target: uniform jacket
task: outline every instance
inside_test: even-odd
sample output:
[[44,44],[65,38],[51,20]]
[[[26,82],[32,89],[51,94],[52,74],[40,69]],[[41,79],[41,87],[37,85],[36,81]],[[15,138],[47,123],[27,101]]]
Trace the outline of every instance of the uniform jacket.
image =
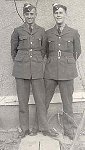
[[61,34],[59,35],[57,31],[57,27],[56,26],[52,28],[47,31],[46,30],[47,38],[47,62],[45,68],[45,78],[49,79],[62,80],[70,80],[75,78],[76,77],[77,77],[76,60],[79,56],[81,52],[80,39],[80,37],[77,31],[77,30],[71,28],[66,25],[65,26]]
[[29,29],[27,27],[26,23],[22,24],[24,25],[17,27],[19,28],[15,28],[13,33],[11,37],[11,53],[14,63],[13,72],[13,76],[17,78],[31,79],[30,78],[32,77],[34,79],[43,78],[43,58],[45,54],[45,42],[46,44],[45,30],[41,27],[35,24],[31,34],[30,33]]

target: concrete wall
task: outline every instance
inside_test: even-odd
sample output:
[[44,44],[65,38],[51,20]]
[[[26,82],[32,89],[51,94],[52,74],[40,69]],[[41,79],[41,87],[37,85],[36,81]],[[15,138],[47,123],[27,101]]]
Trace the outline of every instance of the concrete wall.
[[[9,106],[0,106],[0,130],[5,130],[18,128],[19,126],[19,107],[16,105],[17,106],[13,105],[15,106],[11,105],[12,106],[7,105]],[[60,118],[61,118],[62,112],[62,104],[58,103],[56,104],[50,104],[49,110],[48,111],[48,115],[47,115],[49,123],[52,127],[57,128],[55,127],[60,127],[59,122],[59,118],[57,118],[57,114],[60,114]],[[85,102],[74,102],[73,105],[74,118],[77,124],[79,124],[82,116],[83,110],[85,107]],[[31,130],[34,124],[35,116],[35,105],[31,104],[33,105],[29,105],[28,109],[29,111],[29,127]],[[83,126],[84,128],[85,126],[85,125]],[[61,121],[62,123],[62,118]]]
[[[10,96],[14,95],[15,96],[16,94],[15,79],[11,76],[13,64],[11,57],[10,48],[10,38],[14,28],[22,24],[22,22],[16,12],[13,0],[0,0],[0,96]],[[81,56],[79,59],[79,67],[83,78],[83,81],[85,84],[84,80],[84,76],[85,70],[84,72],[85,66],[85,58],[84,60],[85,54],[85,13],[85,0],[60,0],[56,2],[58,2],[59,2],[67,6],[68,7],[67,22],[71,27],[78,29],[79,32],[81,36],[82,55]],[[52,3],[54,3],[56,1],[52,0],[39,0],[38,7],[37,5],[38,13],[36,23],[45,28],[46,30],[51,27],[54,26],[55,22],[52,15]],[[83,88],[82,87],[80,78],[78,78],[75,81],[75,91],[82,91]],[[28,1],[23,0],[21,1],[17,1],[17,5],[19,12],[21,15],[22,17],[22,11],[23,3],[27,2]],[[31,3],[35,4],[35,1],[33,0],[29,0],[28,2],[33,2]],[[79,76],[80,77],[80,73]]]

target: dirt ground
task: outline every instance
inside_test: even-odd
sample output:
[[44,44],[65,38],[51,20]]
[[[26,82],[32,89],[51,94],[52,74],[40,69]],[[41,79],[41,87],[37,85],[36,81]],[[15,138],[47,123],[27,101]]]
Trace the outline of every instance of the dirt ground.
[[0,131],[0,150],[18,150],[19,145],[21,140],[18,138],[18,131],[17,130],[15,131]]
[[[0,150],[18,150],[19,148],[20,142],[21,144],[21,139],[18,138],[19,133],[18,130],[19,129],[12,129],[8,130],[0,130]],[[73,150],[85,150],[85,123],[83,128],[84,129],[82,129],[79,137],[78,138],[77,142],[75,144],[75,149]],[[61,150],[70,150],[71,145],[63,143],[64,144],[60,143]],[[77,115],[76,115],[75,119],[77,124],[79,125],[79,124],[81,120],[82,116],[83,115],[79,114]],[[51,121],[51,126],[53,122],[53,127],[54,125],[55,123],[58,129],[59,127],[57,123],[59,121],[53,118]],[[57,122],[52,121],[54,120]],[[61,127],[60,130],[61,132]]]
[[[18,138],[18,130],[13,131],[13,130],[9,131],[0,131],[0,150],[18,150],[19,149],[19,145],[21,141],[22,140]],[[85,133],[83,132],[82,132],[79,139],[78,140],[75,147],[75,150],[85,150]],[[70,150],[71,145],[66,144],[62,144],[64,145],[61,145],[61,150]]]

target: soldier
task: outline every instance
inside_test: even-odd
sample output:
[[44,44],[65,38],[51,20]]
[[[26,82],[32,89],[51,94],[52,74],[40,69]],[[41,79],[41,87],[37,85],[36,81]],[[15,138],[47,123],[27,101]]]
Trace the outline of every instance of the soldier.
[[30,82],[32,86],[32,90],[34,98],[36,105],[38,120],[39,123],[41,124],[42,132],[49,136],[56,136],[56,134],[50,129],[49,129],[46,117],[45,98],[45,92],[43,76],[43,60],[45,53],[45,40],[46,40],[45,36],[45,32],[44,28],[41,27],[36,24],[35,23],[35,19],[37,14],[36,7],[30,4],[26,3],[23,8],[23,15],[25,19],[25,23],[17,28],[15,28],[13,33],[11,37],[11,54],[14,62],[13,73],[14,78],[15,76],[16,82],[17,92],[19,103],[19,116],[20,126],[22,130],[22,131],[19,136],[22,138],[23,137],[26,135],[30,134],[29,125],[28,106],[29,97],[30,93]]
[[74,89],[74,84],[73,86],[74,81],[74,77],[75,79],[77,76],[76,61],[80,55],[81,51],[80,41],[80,37],[77,30],[74,29],[67,26],[67,24],[65,23],[67,8],[66,6],[59,4],[54,4],[53,7],[53,15],[56,22],[56,25],[52,28],[47,31],[46,30],[47,38],[47,62],[45,68],[45,77],[46,95],[46,109],[48,109],[49,105],[54,93],[56,86],[59,85],[59,88],[63,105],[63,121],[64,135],[69,137],[72,141],[74,137],[74,130],[76,127],[73,121],[73,116],[72,103],[73,99],[72,96]]

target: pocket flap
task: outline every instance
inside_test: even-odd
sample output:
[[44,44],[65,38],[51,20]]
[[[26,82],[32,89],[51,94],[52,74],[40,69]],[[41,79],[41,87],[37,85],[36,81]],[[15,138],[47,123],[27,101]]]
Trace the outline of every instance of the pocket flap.
[[65,38],[64,40],[68,42],[68,43],[73,42],[73,38]]
[[73,58],[68,58],[67,61],[69,64],[76,63],[75,59]]
[[27,39],[27,36],[20,36],[19,39],[22,40]]
[[48,42],[51,43],[49,42],[54,42],[56,40],[53,38],[48,38]]

